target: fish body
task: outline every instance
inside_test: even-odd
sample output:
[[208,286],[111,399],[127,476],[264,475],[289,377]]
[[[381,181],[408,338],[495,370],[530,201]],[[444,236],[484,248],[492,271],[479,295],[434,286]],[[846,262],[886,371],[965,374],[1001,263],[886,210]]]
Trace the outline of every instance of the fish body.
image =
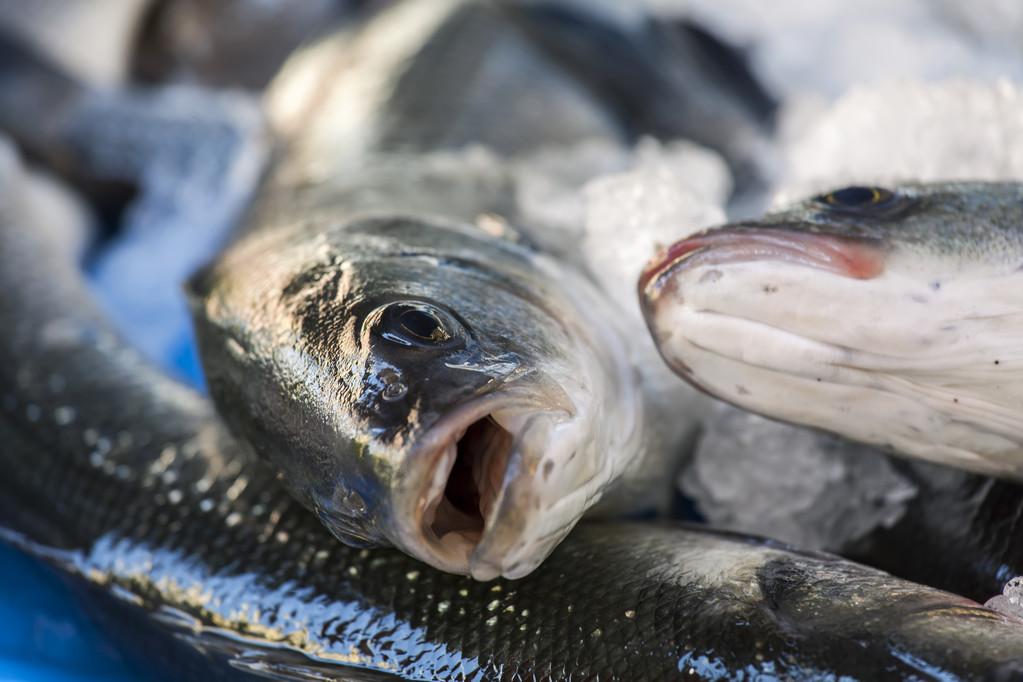
[[130,67],[133,78],[150,83],[172,81],[200,82],[219,87],[262,89],[284,61],[299,45],[341,25],[359,20],[373,3],[362,0],[314,0],[296,5],[286,0],[232,0],[212,4],[194,0],[161,0],[151,3],[143,23],[136,30],[134,51],[131,56]]
[[1023,358],[1018,340],[1023,311],[1019,285],[1023,279],[1023,184],[967,182],[896,186],[891,188],[850,187],[804,201],[758,220],[712,229],[679,242],[654,259],[641,279],[640,294],[648,323],[664,358],[678,373],[711,394],[766,416],[823,429],[911,456],[987,474],[1018,479],[1023,477]]
[[[558,59],[528,29],[551,19],[521,6],[462,0],[396,3],[356,33],[338,32],[302,51],[286,65],[267,96],[269,116],[282,137],[282,151],[238,240],[190,284],[192,307],[210,393],[233,429],[282,475],[285,485],[344,542],[394,545],[437,567],[483,579],[523,576],[536,567],[586,511],[599,505],[602,514],[645,513],[666,508],[670,464],[691,431],[695,415],[651,436],[659,419],[642,392],[635,359],[657,360],[652,345],[626,332],[621,311],[586,276],[530,246],[545,239],[518,219],[513,179],[499,159],[594,138],[626,144],[637,135],[631,119],[616,108],[614,98],[578,77],[577,67]],[[610,28],[622,43],[635,39],[625,29]]]
[[743,55],[694,26],[659,17],[645,10],[608,3],[581,3],[552,0],[507,3],[467,0],[441,0],[431,3],[398,2],[354,32],[336,34],[314,44],[291,60],[271,87],[268,102],[277,127],[292,139],[286,162],[300,177],[349,170],[354,157],[400,150],[419,152],[483,145],[503,155],[513,156],[597,137],[631,143],[646,135],[664,140],[686,138],[720,152],[732,167],[754,168],[749,152],[765,152],[775,104],[744,65]]

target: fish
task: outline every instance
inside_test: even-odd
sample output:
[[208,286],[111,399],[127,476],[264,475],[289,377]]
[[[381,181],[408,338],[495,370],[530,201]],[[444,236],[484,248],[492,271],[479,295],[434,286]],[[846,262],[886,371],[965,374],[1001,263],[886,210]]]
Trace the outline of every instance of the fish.
[[1018,342],[1023,306],[1019,286],[1023,273],[1023,185],[1010,182],[951,182],[880,187],[850,186],[811,198],[752,221],[737,222],[686,237],[655,256],[639,279],[639,293],[647,323],[665,361],[676,373],[713,396],[771,418],[816,428],[912,457],[1018,482],[1023,476],[1023,354]]
[[230,425],[282,474],[282,482],[342,540],[359,545],[390,543],[436,567],[486,580],[501,575],[518,578],[533,570],[643,449],[643,402],[620,330],[593,286],[540,255],[458,223],[412,216],[369,214],[345,220],[302,220],[292,229],[273,228],[238,243],[190,286],[201,356],[210,393]]
[[[506,216],[508,188],[500,171],[484,175],[456,162],[450,171],[437,171],[413,144],[417,138],[445,138],[438,130],[413,133],[402,126],[401,107],[389,118],[376,106],[360,112],[355,98],[374,99],[354,79],[392,79],[396,50],[427,51],[426,59],[411,59],[410,85],[379,85],[402,106],[413,106],[429,66],[446,55],[431,56],[458,36],[497,33],[528,59],[531,55],[483,4],[450,2],[433,5],[404,3],[367,26],[350,46],[346,35],[322,42],[286,68],[271,94],[271,119],[296,105],[293,84],[324,75],[323,52],[359,57],[350,74],[328,71],[317,103],[262,190],[244,235],[188,285],[199,348],[210,394],[231,427],[280,473],[283,482],[341,541],[360,546],[390,544],[435,567],[485,580],[523,576],[535,569],[602,493],[644,452],[643,405],[624,337],[604,299],[585,278],[524,244],[498,224],[496,236],[476,223],[480,215]],[[445,120],[420,111],[415,126],[447,125]],[[456,50],[457,67],[479,66]],[[516,130],[514,113],[504,127]],[[575,110],[575,92],[565,107]]]
[[764,191],[773,172],[775,151],[768,139],[774,131],[778,102],[754,74],[743,51],[727,43],[687,15],[658,14],[640,5],[606,2],[555,2],[542,1],[510,2],[509,18],[532,38],[541,49],[621,112],[633,134],[667,140],[684,138],[718,151],[727,164],[734,183],[730,209],[739,210],[757,193]]
[[280,474],[283,484],[343,542],[360,546],[390,544],[437,568],[484,580],[522,577],[535,569],[586,512],[609,516],[657,512],[667,507],[671,464],[681,456],[697,419],[663,419],[640,385],[638,366],[658,361],[646,336],[632,333],[616,305],[575,265],[537,246],[545,237],[517,216],[514,181],[502,159],[593,138],[628,144],[636,133],[613,99],[580,78],[527,29],[551,20],[522,6],[448,0],[433,3],[404,2],[380,13],[358,31],[334,33],[298,53],[283,69],[266,96],[268,116],[281,138],[281,151],[238,238],[189,283],[188,293],[209,392],[233,431]]
[[307,679],[327,680],[694,679],[767,676],[789,679],[862,678],[1011,679],[1023,673],[1023,621],[961,598],[831,556],[801,552],[745,536],[669,524],[592,522],[582,525],[530,577],[486,583],[433,568],[393,549],[361,549],[343,545],[285,489],[275,473],[229,432],[208,398],[162,374],[119,337],[84,284],[64,231],[52,229],[34,177],[24,172],[8,146],[0,146],[0,282],[11,295],[0,298],[0,432],[0,539],[56,567],[150,674],[178,680]]
[[[343,29],[296,56],[272,88],[269,108],[285,147],[238,239],[218,262],[193,279],[189,292],[210,391],[233,428],[276,468],[294,494],[344,541],[356,544],[393,544],[430,563],[481,578],[525,575],[544,558],[584,512],[607,515],[648,513],[667,507],[671,464],[694,423],[652,417],[638,388],[633,352],[638,338],[645,356],[657,357],[647,339],[627,334],[616,311],[584,276],[538,252],[515,227],[514,186],[505,168],[464,147],[470,140],[496,150],[540,148],[555,139],[623,134],[595,96],[552,65],[490,3],[450,2],[398,4],[354,36]],[[200,243],[214,244],[248,198],[264,152],[245,101],[225,101],[200,89],[97,92],[62,71],[43,54],[9,38],[0,45],[11,57],[1,75],[11,86],[0,105],[0,123],[32,157],[46,161],[94,201],[128,217],[123,232],[156,235],[187,225]],[[332,324],[352,311],[349,300],[318,301],[343,281],[354,299],[378,297],[366,341],[376,345],[368,356],[359,344],[331,347]],[[437,94],[421,90],[420,82],[450,83],[468,64],[479,70],[463,79],[479,86],[450,92],[462,111],[456,119],[418,106]],[[124,332],[150,354],[180,341],[166,305],[154,323]],[[130,249],[118,258],[100,259],[91,267],[107,282],[116,281],[137,252]],[[312,366],[341,368],[349,393],[306,400],[335,380]],[[499,125],[477,125],[495,92],[509,104]],[[547,94],[544,126],[536,126],[536,108],[520,104],[531,87]],[[131,288],[112,309],[138,309],[157,294]],[[262,263],[280,275],[278,297],[258,274]],[[301,317],[300,339],[285,338]],[[406,281],[413,272],[425,274],[418,283]],[[517,65],[502,77],[501,63]],[[447,54],[447,44],[468,46]]]

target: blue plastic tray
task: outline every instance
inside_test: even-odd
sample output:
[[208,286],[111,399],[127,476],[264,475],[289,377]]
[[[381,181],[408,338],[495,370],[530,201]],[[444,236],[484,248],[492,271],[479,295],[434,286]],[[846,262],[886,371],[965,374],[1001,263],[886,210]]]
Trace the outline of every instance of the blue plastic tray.
[[[50,568],[12,548],[0,544],[0,682],[115,682],[140,681],[138,674],[131,672],[116,647],[93,623],[73,593]],[[194,351],[194,344],[186,340],[179,349],[166,359],[166,369],[201,388],[201,373]],[[183,330],[183,338],[190,339],[190,334]]]

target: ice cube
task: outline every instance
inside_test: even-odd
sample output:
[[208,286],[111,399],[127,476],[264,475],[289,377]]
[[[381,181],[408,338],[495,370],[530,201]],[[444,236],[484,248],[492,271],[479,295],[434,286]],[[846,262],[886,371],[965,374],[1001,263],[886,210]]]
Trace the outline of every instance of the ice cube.
[[544,248],[575,260],[578,255],[578,244],[585,230],[585,202],[581,191],[586,183],[599,176],[627,171],[634,164],[635,154],[632,148],[606,139],[596,138],[575,144],[546,148],[509,160],[508,165],[515,180],[515,202],[530,237]]
[[731,187],[730,177],[723,161],[717,154],[684,141],[663,146],[651,142],[637,149],[635,167],[626,172],[593,180],[585,188],[585,232],[581,245],[586,265],[603,288],[614,297],[621,307],[640,320],[635,285],[643,266],[660,248],[703,228],[725,221],[723,206]]
[[985,605],[997,611],[1023,619],[1023,576],[1017,576],[1008,581],[1003,590],[1002,594],[994,597],[987,601]]
[[[1018,4],[1008,0],[981,0],[977,3],[962,3],[955,0],[858,1],[826,0],[810,3],[799,0],[780,0],[768,3],[751,0],[646,0],[647,5],[662,13],[673,14],[697,22],[731,43],[746,47],[754,73],[762,79],[770,92],[785,100],[803,96],[838,97],[854,85],[879,85],[896,78],[931,81],[954,77],[987,78],[1023,76],[1023,63],[1019,58]],[[1012,50],[992,49],[992,40],[1001,36]]]
[[1011,82],[980,83],[956,81],[939,84],[905,83],[851,90],[813,124],[803,128],[786,147],[787,177],[777,199],[779,203],[844,184],[965,179],[980,180],[1023,180],[1023,91]]
[[680,487],[712,525],[739,531],[769,536],[804,548],[839,551],[879,527],[889,527],[903,515],[917,488],[894,469],[882,454],[871,448],[800,427],[774,422],[719,402],[715,404],[705,422],[694,456],[681,473]]

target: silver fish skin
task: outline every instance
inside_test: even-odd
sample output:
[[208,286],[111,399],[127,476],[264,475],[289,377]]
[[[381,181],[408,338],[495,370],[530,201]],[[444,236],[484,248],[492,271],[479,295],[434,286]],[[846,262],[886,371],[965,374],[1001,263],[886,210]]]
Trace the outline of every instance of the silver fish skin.
[[942,591],[919,586],[830,556],[795,552],[769,542],[732,534],[649,524],[583,524],[531,577],[483,583],[434,569],[393,549],[362,550],[343,546],[283,488],[274,474],[227,432],[209,401],[160,374],[117,336],[80,278],[66,231],[53,229],[50,199],[0,145],[0,282],[10,294],[0,301],[0,444],[0,538],[52,564],[102,608],[96,612],[119,631],[125,649],[147,663],[143,671],[176,680],[564,679],[645,680],[775,677],[786,679],[1013,679],[1023,673],[1023,623]]
[[815,197],[755,221],[723,226],[683,239],[653,259],[640,280],[639,291],[647,322],[665,360],[680,375],[712,395],[773,418],[822,429],[914,457],[1000,477],[1023,479],[1023,293],[1023,185],[1011,183],[958,182],[877,187],[848,187]]
[[[516,59],[513,82],[538,70],[538,57],[489,3],[401,3],[352,37],[342,33],[314,46],[287,65],[269,98],[271,116],[286,136],[287,149],[263,190],[243,236],[191,282],[189,290],[209,392],[233,429],[281,474],[284,485],[344,543],[393,545],[438,568],[484,580],[528,575],[627,471],[640,465],[646,449],[644,401],[618,314],[588,279],[521,243],[507,223],[510,189],[501,171],[472,168],[472,152],[430,154],[415,148],[416,140],[458,148],[461,134],[485,144],[488,136],[468,124],[474,113],[448,72],[438,81],[452,90],[454,117],[416,109],[431,65],[489,70],[478,61]],[[600,112],[571,81],[554,75],[541,87],[567,122],[582,106]],[[528,117],[512,110],[495,135],[529,130]],[[296,125],[290,118],[311,81],[316,102]],[[665,495],[665,489],[646,498],[626,500],[635,509]],[[552,127],[533,140],[523,135],[519,145],[543,144]],[[452,45],[468,45],[469,54],[446,55]]]

